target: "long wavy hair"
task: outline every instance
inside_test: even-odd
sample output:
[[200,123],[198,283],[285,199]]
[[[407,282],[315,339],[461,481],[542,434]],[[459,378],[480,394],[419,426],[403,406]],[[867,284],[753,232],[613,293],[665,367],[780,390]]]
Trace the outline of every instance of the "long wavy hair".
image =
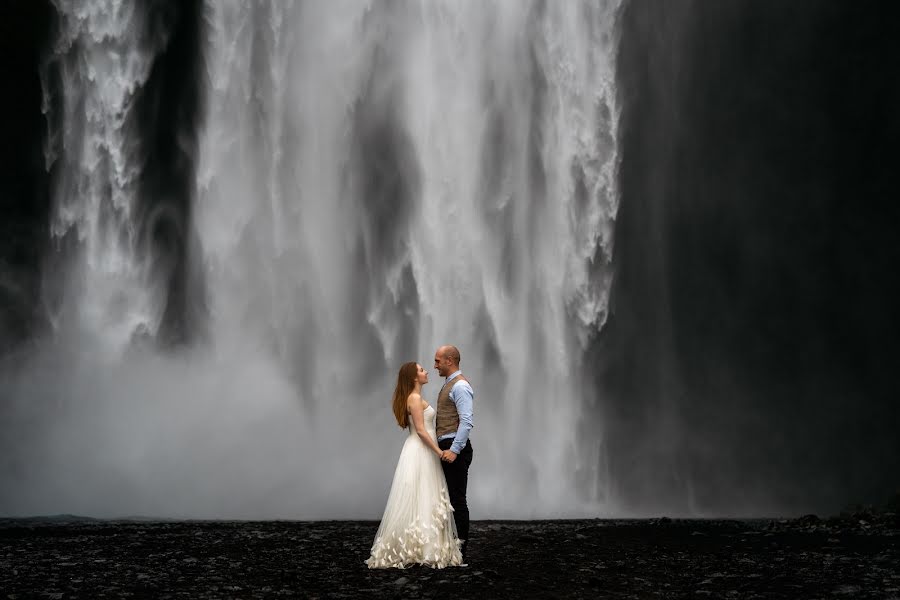
[[399,370],[397,384],[393,395],[392,408],[398,424],[402,428],[408,427],[407,399],[414,388],[418,372],[418,366],[416,362],[407,362],[402,365]]

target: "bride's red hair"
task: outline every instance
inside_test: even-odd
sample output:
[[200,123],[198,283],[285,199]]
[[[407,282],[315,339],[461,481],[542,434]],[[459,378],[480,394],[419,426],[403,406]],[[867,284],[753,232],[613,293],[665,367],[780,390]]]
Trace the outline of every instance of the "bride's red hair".
[[415,362],[406,362],[400,368],[397,383],[393,396],[393,400],[392,405],[394,414],[398,423],[401,428],[406,428],[408,424],[407,399],[414,388],[418,373],[418,364]]

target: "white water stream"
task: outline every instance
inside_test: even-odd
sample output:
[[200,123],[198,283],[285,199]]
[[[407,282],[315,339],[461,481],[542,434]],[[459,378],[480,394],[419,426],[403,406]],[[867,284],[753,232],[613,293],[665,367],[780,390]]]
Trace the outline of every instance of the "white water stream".
[[[208,293],[208,341],[173,355],[126,347],[136,327],[156,332],[163,307],[131,235],[135,163],[129,162],[128,93],[143,83],[156,48],[136,38],[131,2],[60,3],[70,67],[65,78],[65,172],[56,188],[55,235],[74,229],[83,241],[79,293],[66,296],[76,327],[34,358],[32,368],[10,383],[34,448],[34,465],[0,501],[2,512],[266,518],[378,518],[404,434],[395,425],[388,405],[400,363],[415,359],[430,369],[435,348],[446,342],[461,348],[463,369],[477,391],[469,501],[473,519],[595,515],[615,509],[605,496],[601,432],[586,440],[576,433],[587,396],[579,374],[593,365],[583,350],[605,321],[611,280],[612,234],[618,199],[616,187],[618,107],[614,82],[616,0],[536,2],[517,0],[370,2],[339,0],[295,2],[208,2],[206,123],[200,138],[194,211]],[[434,401],[441,382],[434,370],[425,396]],[[45,406],[62,407],[48,419]]]

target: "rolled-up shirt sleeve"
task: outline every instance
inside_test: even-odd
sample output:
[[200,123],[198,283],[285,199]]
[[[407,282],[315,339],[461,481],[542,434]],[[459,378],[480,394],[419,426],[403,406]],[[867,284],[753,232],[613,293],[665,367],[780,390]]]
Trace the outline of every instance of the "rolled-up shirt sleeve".
[[459,418],[459,425],[453,442],[450,450],[459,456],[468,441],[470,430],[474,427],[473,410],[474,391],[468,382],[462,381],[454,385],[450,393],[450,398],[455,404]]

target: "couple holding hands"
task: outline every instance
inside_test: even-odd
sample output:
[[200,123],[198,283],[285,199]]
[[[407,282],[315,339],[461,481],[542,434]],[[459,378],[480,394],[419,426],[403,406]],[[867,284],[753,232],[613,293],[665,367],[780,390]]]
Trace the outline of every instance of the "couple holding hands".
[[442,346],[435,352],[434,367],[445,380],[434,407],[422,398],[422,386],[428,382],[428,372],[419,364],[410,361],[401,366],[393,398],[393,411],[399,426],[408,429],[408,435],[401,450],[384,513],[367,564],[369,568],[403,568],[417,564],[438,568],[453,566],[465,566],[465,556],[469,534],[469,513],[466,500],[468,472],[473,454],[469,433],[473,426],[473,409],[474,391],[460,370],[460,352],[455,346]]

